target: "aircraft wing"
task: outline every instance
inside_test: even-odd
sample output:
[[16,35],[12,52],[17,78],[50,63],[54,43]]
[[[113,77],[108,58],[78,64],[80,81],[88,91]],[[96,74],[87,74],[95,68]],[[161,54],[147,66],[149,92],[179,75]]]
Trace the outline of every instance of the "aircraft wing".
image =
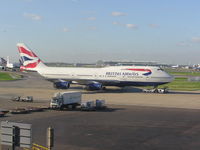
[[69,82],[71,84],[87,85],[92,84],[102,84],[103,86],[110,85],[116,85],[120,83],[120,81],[114,80],[72,80],[58,79],[52,79],[48,81],[55,82]]
[[113,80],[74,80],[76,81],[72,81],[72,84],[89,85],[90,84],[101,84],[105,86],[108,85],[115,84],[113,85],[121,83],[119,82],[121,81]]

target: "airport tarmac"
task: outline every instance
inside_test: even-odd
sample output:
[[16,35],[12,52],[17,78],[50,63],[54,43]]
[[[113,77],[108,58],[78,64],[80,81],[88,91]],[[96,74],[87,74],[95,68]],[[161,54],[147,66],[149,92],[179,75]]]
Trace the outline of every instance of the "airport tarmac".
[[1,120],[15,121],[32,124],[33,132],[33,142],[42,145],[46,145],[46,129],[50,126],[54,128],[55,132],[55,141],[53,150],[125,150],[134,150],[132,149],[141,150],[199,150],[200,144],[199,140],[200,138],[200,110],[179,109],[171,108],[146,107],[142,106],[128,106],[112,105],[108,111],[92,112],[68,111],[47,111],[40,113],[37,112],[29,114],[13,115],[8,115],[8,117],[3,117]]
[[[72,86],[71,90],[83,91],[83,100],[105,99],[109,107],[107,111],[93,112],[67,111],[57,111],[49,110],[41,113],[37,112],[28,114],[13,115],[9,114],[5,117],[0,118],[0,120],[19,121],[17,122],[31,123],[33,126],[33,141],[38,144],[45,145],[46,127],[51,126],[55,128],[55,150],[64,150],[68,149],[73,150],[121,150],[125,149],[130,150],[134,149],[141,150],[158,150],[163,149],[169,150],[173,149],[178,150],[199,149],[200,145],[198,140],[200,137],[200,91],[190,92],[171,92],[167,94],[159,94],[141,93],[141,90],[136,88],[128,88],[122,89],[109,87],[107,91],[102,92],[86,91],[82,90],[80,86]],[[52,85],[53,84],[45,80],[35,73],[26,73],[24,79],[16,81],[0,82],[0,108],[8,109],[27,106],[48,106],[50,99],[54,93],[62,90],[53,89]],[[34,103],[14,102],[9,99],[15,96],[34,96]]]
[[[200,109],[200,91],[172,91],[167,94],[143,93],[142,94],[141,89],[130,87],[122,89],[115,87],[108,87],[106,91],[86,91],[82,89],[82,86],[78,85],[72,85],[69,90],[78,91],[82,91],[83,95],[82,97],[84,102],[86,100],[105,99],[107,104],[124,105],[147,106],[159,107],[174,108],[198,109]],[[43,106],[47,106],[51,98],[55,92],[62,92],[66,90],[62,90],[54,89],[52,83],[43,79],[43,78],[36,73],[24,73],[25,78],[21,80],[15,81],[4,82],[0,82],[0,100],[6,102],[1,104],[1,107],[11,108],[19,106],[17,102],[14,103],[9,101],[12,97],[19,96],[34,96],[35,103],[30,105],[38,106],[36,105]]]

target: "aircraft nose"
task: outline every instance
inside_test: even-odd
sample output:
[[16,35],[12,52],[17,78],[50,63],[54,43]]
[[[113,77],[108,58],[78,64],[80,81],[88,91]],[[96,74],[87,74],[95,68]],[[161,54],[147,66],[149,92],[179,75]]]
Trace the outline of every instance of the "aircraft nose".
[[171,83],[174,79],[174,77],[172,75],[169,80],[170,80]]
[[173,76],[169,74],[167,74],[167,76],[168,82],[172,82],[174,80],[174,76]]

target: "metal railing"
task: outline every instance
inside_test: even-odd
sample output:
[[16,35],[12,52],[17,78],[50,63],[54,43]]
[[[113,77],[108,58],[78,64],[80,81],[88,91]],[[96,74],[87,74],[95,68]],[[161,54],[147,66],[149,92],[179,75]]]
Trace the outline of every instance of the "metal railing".
[[25,148],[22,150],[50,150],[48,148],[41,145],[40,145],[33,143],[33,145],[31,149]]

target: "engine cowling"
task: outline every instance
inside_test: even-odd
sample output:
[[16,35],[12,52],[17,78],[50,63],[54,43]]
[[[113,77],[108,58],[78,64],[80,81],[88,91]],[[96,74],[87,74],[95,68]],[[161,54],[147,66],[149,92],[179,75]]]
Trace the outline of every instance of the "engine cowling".
[[66,81],[57,81],[59,82],[54,82],[53,86],[55,87],[53,88],[60,89],[68,89],[70,86],[70,82]]
[[91,83],[85,86],[86,91],[87,90],[102,90],[103,88],[102,84],[100,83]]

